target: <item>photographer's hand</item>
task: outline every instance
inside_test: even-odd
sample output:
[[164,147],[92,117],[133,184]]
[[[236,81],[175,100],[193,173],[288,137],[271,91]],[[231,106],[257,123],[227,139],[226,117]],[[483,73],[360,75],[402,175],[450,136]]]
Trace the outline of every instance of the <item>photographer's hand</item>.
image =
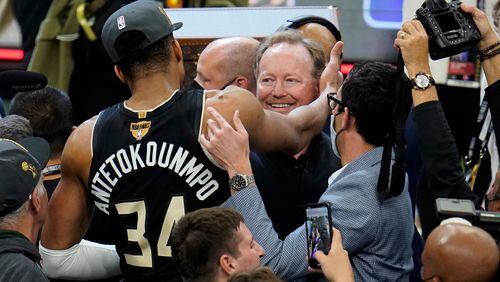
[[[406,67],[410,78],[413,79],[417,73],[431,74],[429,62],[428,39],[427,33],[419,20],[412,20],[410,21],[406,21],[402,26],[401,30],[397,32],[397,37],[394,42],[394,46],[400,49]],[[413,102],[415,106],[426,102],[438,100],[437,92],[435,87],[430,87],[424,90],[414,89],[412,91]]]
[[[492,27],[489,23],[486,15],[484,12],[473,6],[462,3],[460,7],[463,11],[472,15],[473,19],[477,26],[481,34],[481,39],[478,45],[479,50],[483,50],[499,42],[498,35],[494,31]],[[483,61],[483,67],[487,80],[489,86],[500,79],[500,55],[497,55]],[[495,47],[500,49],[500,46]]]

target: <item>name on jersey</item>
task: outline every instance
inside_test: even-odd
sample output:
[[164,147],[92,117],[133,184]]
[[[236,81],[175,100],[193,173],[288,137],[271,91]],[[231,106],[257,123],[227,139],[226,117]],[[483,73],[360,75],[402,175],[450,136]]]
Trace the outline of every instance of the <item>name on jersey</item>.
[[95,201],[95,206],[104,212],[109,215],[109,200],[114,187],[123,176],[134,171],[148,167],[161,167],[173,171],[180,177],[191,187],[197,187],[196,197],[202,201],[206,199],[216,191],[219,187],[219,183],[214,179],[212,179],[212,172],[194,156],[188,151],[182,147],[164,142],[160,143],[150,141],[145,144],[139,143],[119,150],[107,158],[92,178],[91,187],[91,193],[96,197]]

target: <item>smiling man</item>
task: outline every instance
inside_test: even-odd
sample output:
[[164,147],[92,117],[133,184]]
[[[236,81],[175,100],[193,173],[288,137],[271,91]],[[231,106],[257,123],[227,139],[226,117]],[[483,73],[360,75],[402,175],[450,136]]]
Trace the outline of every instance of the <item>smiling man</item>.
[[[324,133],[320,133],[307,144],[299,154],[292,155],[281,152],[259,154],[252,151],[251,158],[251,164],[255,174],[255,178],[270,218],[280,238],[284,238],[287,234],[299,227],[305,220],[305,204],[317,202],[319,198],[328,185],[328,177],[340,167],[340,160],[334,155],[330,142],[330,138]],[[257,97],[265,109],[286,115],[294,109],[312,102],[319,96],[319,80],[325,65],[325,59],[321,46],[309,39],[305,39],[301,33],[295,30],[275,33],[264,39],[257,50],[255,71],[257,79]]]

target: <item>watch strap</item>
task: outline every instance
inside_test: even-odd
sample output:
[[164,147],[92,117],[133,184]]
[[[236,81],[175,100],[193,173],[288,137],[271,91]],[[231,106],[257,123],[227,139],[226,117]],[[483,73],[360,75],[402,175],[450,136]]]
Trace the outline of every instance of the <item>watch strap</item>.
[[[250,186],[251,185],[255,183],[254,175],[253,174],[251,175],[237,174],[230,178],[229,183],[231,189],[237,191],[239,191]],[[243,180],[244,181],[239,181],[239,180]],[[244,182],[244,184],[241,183]]]
[[[418,72],[411,80],[413,89],[420,90],[424,90],[429,88],[433,86],[435,86],[435,81],[433,77],[429,74],[422,72]],[[425,87],[422,87],[418,86],[416,82],[416,78],[421,75],[422,75],[426,76],[429,80],[429,84]]]

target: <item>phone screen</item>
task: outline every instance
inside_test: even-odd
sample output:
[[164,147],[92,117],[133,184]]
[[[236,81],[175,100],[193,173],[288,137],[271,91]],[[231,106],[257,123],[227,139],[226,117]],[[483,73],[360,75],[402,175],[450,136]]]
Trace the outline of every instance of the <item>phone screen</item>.
[[327,255],[331,245],[331,232],[332,228],[330,224],[329,207],[325,204],[316,204],[314,205],[308,205],[306,208],[306,223],[307,239],[308,253],[309,265],[314,268],[319,268],[319,264],[315,258],[315,254],[318,250],[322,250]]

